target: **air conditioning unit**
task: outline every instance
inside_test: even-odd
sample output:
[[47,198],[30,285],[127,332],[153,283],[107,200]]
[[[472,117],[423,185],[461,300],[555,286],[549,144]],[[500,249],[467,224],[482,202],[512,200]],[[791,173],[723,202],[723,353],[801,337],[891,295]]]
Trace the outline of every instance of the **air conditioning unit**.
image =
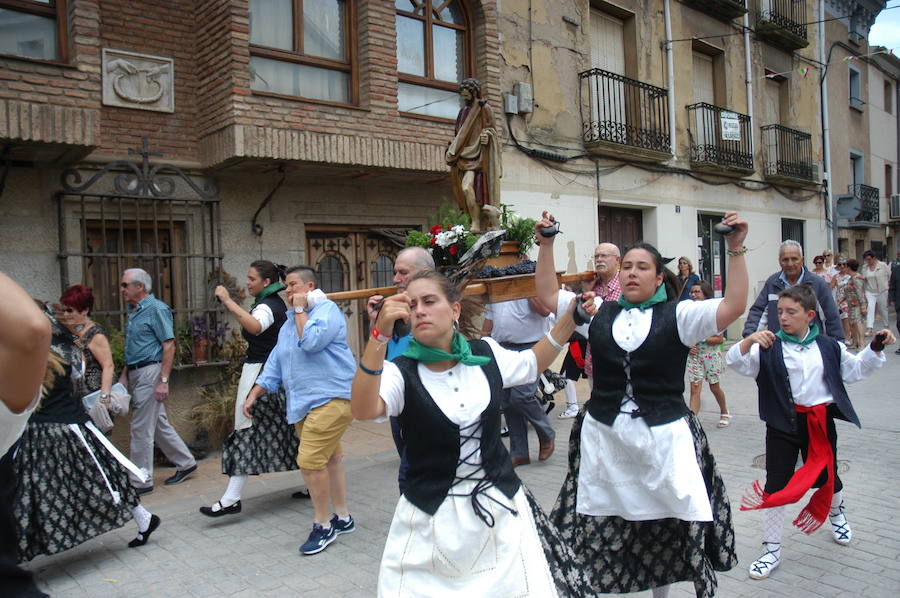
[[900,219],[900,195],[891,195],[889,199],[889,207],[890,219]]

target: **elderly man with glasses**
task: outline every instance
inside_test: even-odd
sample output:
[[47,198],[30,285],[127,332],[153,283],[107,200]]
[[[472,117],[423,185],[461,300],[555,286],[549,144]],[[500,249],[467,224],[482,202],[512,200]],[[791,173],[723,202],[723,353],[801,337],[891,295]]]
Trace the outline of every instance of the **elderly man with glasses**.
[[176,473],[163,482],[167,485],[180,483],[197,469],[196,461],[181,438],[169,422],[164,404],[169,395],[169,377],[173,364],[175,349],[172,313],[169,306],[152,295],[152,279],[146,271],[133,267],[122,274],[121,291],[129,311],[125,332],[125,366],[118,381],[129,386],[132,394],[132,410],[130,455],[131,461],[149,473],[149,480],[145,482],[132,478],[138,495],[152,492],[153,451],[154,441],[169,460],[176,465]]

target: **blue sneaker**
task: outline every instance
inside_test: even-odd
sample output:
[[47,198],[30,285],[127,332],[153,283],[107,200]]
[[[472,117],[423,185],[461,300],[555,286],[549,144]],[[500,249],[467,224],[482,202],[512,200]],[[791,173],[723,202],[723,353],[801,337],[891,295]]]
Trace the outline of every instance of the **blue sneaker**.
[[348,515],[349,521],[345,522],[340,519],[335,513],[330,521],[331,526],[337,536],[338,535],[355,532],[355,523],[352,517]]
[[305,555],[313,555],[322,551],[332,542],[336,539],[337,535],[334,526],[330,526],[327,531],[320,524],[314,524],[311,532],[307,540],[298,550]]

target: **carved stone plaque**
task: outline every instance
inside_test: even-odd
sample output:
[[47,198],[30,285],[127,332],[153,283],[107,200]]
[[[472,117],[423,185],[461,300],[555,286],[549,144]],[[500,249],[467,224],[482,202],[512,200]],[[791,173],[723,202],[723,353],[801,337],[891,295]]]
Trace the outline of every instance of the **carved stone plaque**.
[[103,92],[102,103],[105,105],[144,110],[174,113],[174,59],[104,48],[102,52]]

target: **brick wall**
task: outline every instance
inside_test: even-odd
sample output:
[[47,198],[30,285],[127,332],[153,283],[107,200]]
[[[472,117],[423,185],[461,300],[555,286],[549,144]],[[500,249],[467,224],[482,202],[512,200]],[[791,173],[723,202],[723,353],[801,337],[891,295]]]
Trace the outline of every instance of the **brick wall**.
[[[189,3],[166,0],[70,0],[70,64],[64,66],[19,59],[0,59],[0,100],[85,108],[97,111],[93,134],[86,141],[108,154],[120,154],[140,144],[140,137],[149,135],[154,149],[164,152],[166,160],[198,161],[204,166],[214,166],[234,158],[249,157],[363,165],[417,170],[444,171],[442,153],[452,135],[453,124],[398,115],[394,3],[381,0],[358,0],[356,9],[360,105],[347,107],[252,94],[249,85],[249,0],[195,0]],[[175,111],[171,114],[100,105],[101,97],[101,48],[152,54],[175,59]],[[485,95],[500,114],[500,57],[496,1],[465,0],[473,33],[474,75],[482,80]],[[36,108],[15,106],[5,112],[36,114]],[[0,137],[4,137],[3,118],[0,114]]]
[[140,137],[149,136],[153,149],[163,152],[166,160],[195,160],[197,152],[195,120],[196,109],[195,46],[196,28],[191,3],[166,0],[99,0],[101,17],[100,34],[103,47],[162,56],[174,59],[175,81],[175,112],[168,113],[104,106],[101,115],[101,150],[118,153],[132,147],[140,147]]

